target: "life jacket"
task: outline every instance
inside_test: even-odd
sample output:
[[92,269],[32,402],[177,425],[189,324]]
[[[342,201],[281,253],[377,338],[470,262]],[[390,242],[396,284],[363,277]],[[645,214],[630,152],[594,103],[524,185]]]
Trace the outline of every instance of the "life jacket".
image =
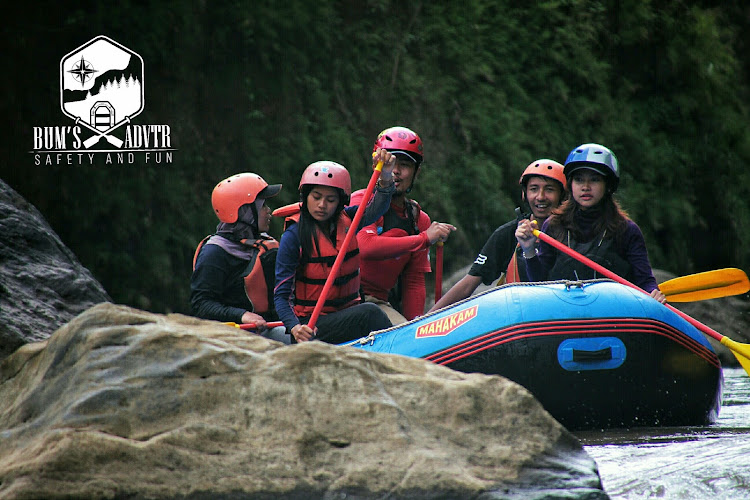
[[[606,229],[602,235],[586,243],[578,243],[567,231],[567,246],[620,276],[628,280],[632,280],[631,267],[628,261],[617,254],[614,247],[614,238],[606,238]],[[598,275],[592,268],[561,252],[557,257],[554,265],[547,275],[549,280],[578,280],[595,279]]]
[[296,223],[299,219],[301,207],[301,202],[297,202],[277,208],[272,212],[272,216],[284,218],[284,223],[283,230],[285,231],[291,224]]
[[[264,235],[253,241],[243,239],[242,243],[250,247],[250,259],[242,275],[246,295],[252,306],[252,312],[259,314],[265,314],[273,309],[273,291],[275,279],[275,261],[279,246],[278,241],[269,236]],[[199,253],[208,240],[215,235],[207,235],[198,245],[194,254],[193,265],[194,270]]]
[[519,255],[520,245],[517,245],[509,262],[505,275],[504,279],[504,283],[513,283],[517,282],[528,281],[528,279],[523,279],[520,274],[518,262],[519,260]]
[[[323,313],[330,313],[343,309],[360,302],[360,265],[359,250],[356,237],[351,238],[349,245],[346,249],[341,248],[352,221],[346,214],[342,213],[338,218],[336,230],[336,242],[335,247],[327,236],[322,234],[316,227],[319,248],[313,248],[313,254],[308,257],[297,271],[295,278],[295,290],[293,302],[293,309],[296,317],[307,317],[311,316],[338,254],[340,250],[346,252],[338,274],[329,291],[321,311]],[[299,219],[299,214],[288,217],[292,221]]]
[[384,233],[392,229],[401,229],[409,235],[414,235],[419,234],[418,221],[421,208],[416,201],[405,199],[406,205],[405,210],[406,218],[400,217],[391,206],[377,223],[378,234]]

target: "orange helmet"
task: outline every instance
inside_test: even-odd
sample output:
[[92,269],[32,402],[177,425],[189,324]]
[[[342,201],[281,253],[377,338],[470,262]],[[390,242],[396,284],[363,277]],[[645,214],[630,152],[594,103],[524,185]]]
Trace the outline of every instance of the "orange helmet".
[[557,181],[562,184],[562,189],[565,190],[567,186],[566,179],[564,172],[564,166],[556,161],[548,159],[540,159],[533,162],[527,166],[519,180],[519,184],[525,186],[529,176],[540,176],[549,178]]
[[231,223],[237,222],[239,208],[245,204],[252,203],[257,199],[266,199],[277,195],[282,188],[281,184],[270,185],[259,175],[252,173],[239,173],[223,180],[216,185],[212,193],[212,206],[220,222]]
[[344,193],[347,199],[351,194],[351,180],[348,170],[341,164],[331,161],[320,161],[310,164],[303,173],[300,182],[299,187],[300,191],[304,185],[323,185],[341,189]]

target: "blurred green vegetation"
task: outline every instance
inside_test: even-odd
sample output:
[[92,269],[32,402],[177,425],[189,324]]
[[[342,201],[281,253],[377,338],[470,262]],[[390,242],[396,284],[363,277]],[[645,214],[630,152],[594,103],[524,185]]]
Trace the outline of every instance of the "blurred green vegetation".
[[[380,0],[320,0],[193,2],[124,0],[116,3],[44,1],[13,7],[2,36],[6,59],[1,112],[6,121],[0,177],[39,209],[59,235],[111,294],[114,301],[158,312],[189,312],[189,283],[194,245],[216,225],[209,198],[215,183],[236,172],[253,171],[284,187],[277,206],[297,200],[296,186],[304,166],[321,158],[341,162],[351,170],[355,187],[364,187],[369,176],[369,154],[378,131],[399,124],[417,130],[425,144],[425,163],[413,195],[433,219],[455,223],[460,229],[445,248],[446,273],[470,263],[494,227],[514,217],[513,208],[520,204],[518,177],[529,162],[545,156],[563,162],[570,149],[584,142],[601,142],[617,153],[623,171],[619,199],[645,233],[653,266],[684,274],[728,266],[750,269],[750,130],[748,126],[750,9],[743,2],[619,1],[550,0],[523,4],[499,0],[440,2]],[[174,159],[172,164],[92,165],[34,165],[30,152],[33,126],[70,125],[59,106],[59,62],[69,52],[101,33],[140,54],[145,64],[145,108],[137,124],[170,124]],[[282,221],[275,221],[272,232],[278,238]]]

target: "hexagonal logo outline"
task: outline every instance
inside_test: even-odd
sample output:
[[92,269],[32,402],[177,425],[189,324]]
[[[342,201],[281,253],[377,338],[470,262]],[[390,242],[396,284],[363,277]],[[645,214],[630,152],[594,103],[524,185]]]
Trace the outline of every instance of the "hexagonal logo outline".
[[144,89],[144,64],[140,55],[106,36],[100,35],[65,55],[60,61],[60,102],[62,113],[89,130],[93,135],[82,143],[87,149],[92,147],[103,138],[116,148],[121,148],[124,142],[111,133],[142,112],[145,106]]

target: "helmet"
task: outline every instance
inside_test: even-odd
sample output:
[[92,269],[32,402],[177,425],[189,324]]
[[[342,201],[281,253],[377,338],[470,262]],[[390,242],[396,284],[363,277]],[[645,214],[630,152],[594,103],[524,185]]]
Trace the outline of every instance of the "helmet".
[[564,173],[567,179],[575,171],[581,168],[587,168],[595,171],[605,176],[611,193],[615,192],[619,183],[619,167],[617,158],[611,150],[601,145],[593,143],[588,143],[580,146],[571,151],[566,160],[564,169]]
[[567,185],[565,176],[563,172],[564,168],[561,164],[553,160],[547,159],[540,159],[533,162],[527,166],[519,180],[519,184],[524,185],[524,187],[529,176],[541,176],[555,180],[561,183],[563,190],[565,190]]
[[351,182],[349,173],[343,165],[332,161],[319,161],[311,164],[303,171],[299,186],[300,191],[304,185],[321,185],[328,186],[340,189],[344,192],[347,203],[351,192]]
[[373,147],[373,152],[380,148],[396,154],[401,154],[407,157],[416,163],[417,169],[423,161],[423,147],[421,139],[415,132],[408,128],[404,127],[392,127],[384,130],[380,133]]
[[216,185],[212,193],[212,206],[220,222],[231,223],[237,222],[239,208],[245,204],[252,203],[257,199],[266,199],[277,195],[282,188],[281,184],[270,185],[259,175],[252,173],[239,173],[223,180]]

